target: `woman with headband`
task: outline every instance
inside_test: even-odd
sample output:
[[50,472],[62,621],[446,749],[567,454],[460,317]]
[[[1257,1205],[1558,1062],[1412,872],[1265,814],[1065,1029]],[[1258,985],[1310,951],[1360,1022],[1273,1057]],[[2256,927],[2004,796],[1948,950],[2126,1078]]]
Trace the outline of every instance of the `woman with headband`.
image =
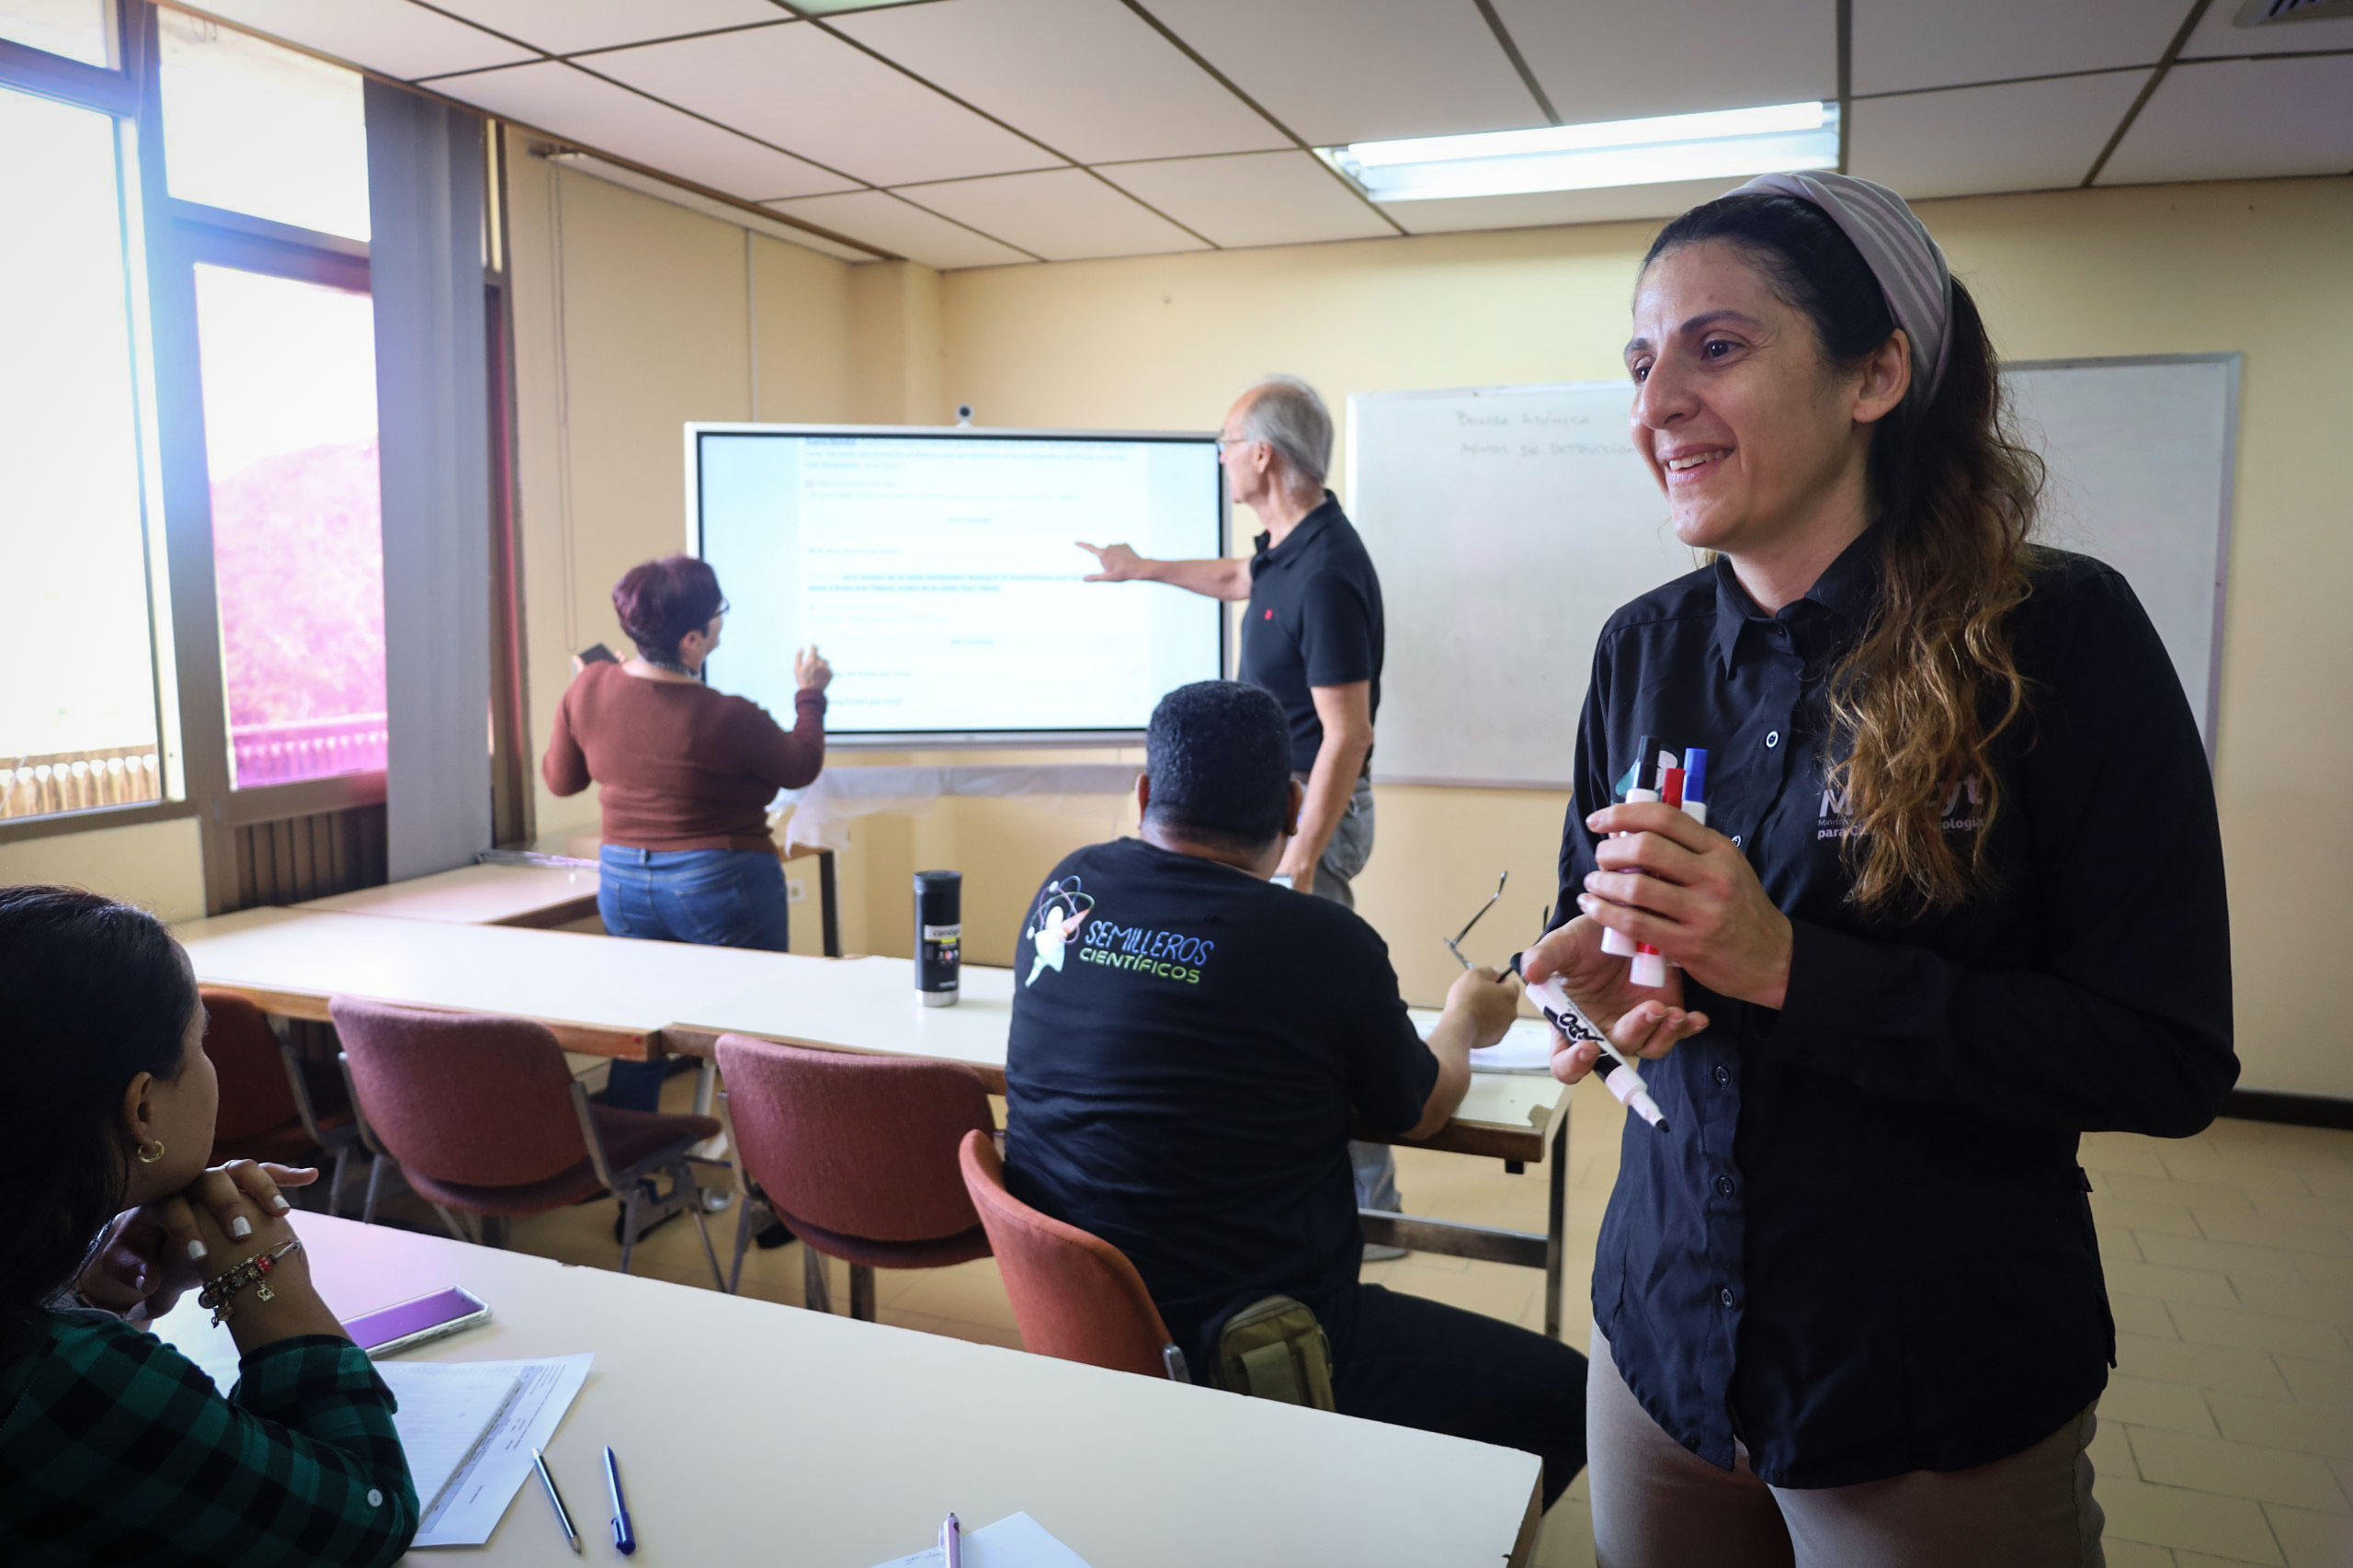
[[[1574,797],[1562,850],[1563,925],[1529,955],[1531,983],[1557,973],[1597,1024],[1651,1027],[1649,1085],[1673,1133],[1630,1122],[1597,1257],[1587,1433],[1597,1559],[1604,1565],[2077,1568],[2103,1561],[2087,1447],[2115,1345],[2076,1141],[2092,1129],[2184,1137],[2206,1126],[2235,1078],[2223,862],[2201,739],[2164,648],[2125,580],[2100,562],[2033,544],[2040,464],[2007,431],[1995,358],[1973,301],[1902,199],[1859,178],[1769,176],[1673,221],[1643,261],[1628,347],[1634,442],[1665,491],[1677,536],[1713,562],[1620,609],[1602,630],[1578,737]],[[1710,751],[1706,824],[1665,804],[1611,805],[1640,734]],[[1659,949],[1675,966],[1664,989],[1643,991],[1599,941],[1605,927]],[[1593,1067],[1593,1045],[1559,1043],[1553,1071],[1572,1083]]]

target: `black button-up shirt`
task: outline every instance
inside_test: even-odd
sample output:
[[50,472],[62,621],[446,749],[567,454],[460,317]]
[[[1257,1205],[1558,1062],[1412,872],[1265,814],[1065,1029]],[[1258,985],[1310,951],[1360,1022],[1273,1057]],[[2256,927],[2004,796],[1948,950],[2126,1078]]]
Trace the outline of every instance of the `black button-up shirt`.
[[1302,519],[1278,547],[1269,548],[1269,533],[1256,535],[1250,597],[1245,616],[1238,674],[1241,680],[1270,691],[1282,707],[1292,740],[1294,771],[1311,772],[1324,734],[1310,688],[1370,681],[1370,712],[1378,714],[1384,649],[1383,605],[1378,577],[1362,540],[1328,490],[1323,502]]
[[[1592,1310],[1629,1384],[1651,1415],[1695,1454],[1729,1468],[1736,1434],[1768,1483],[1814,1488],[1985,1463],[2040,1441],[2101,1391],[2115,1345],[2076,1144],[2079,1132],[2110,1128],[2181,1137],[2207,1124],[2235,1078],[2223,865],[2208,764],[2176,674],[2144,611],[2117,572],[2081,555],[2040,551],[2030,597],[2014,614],[2014,658],[2030,684],[2027,717],[1995,743],[2001,802],[1984,850],[1991,891],[1922,919],[1868,916],[1849,902],[1846,812],[1824,783],[1825,677],[1870,619],[1881,581],[1876,528],[1846,551],[1805,597],[1766,616],[1722,560],[1624,607],[1603,629],[1577,741],[1576,784],[1562,852],[1562,908],[1573,913],[1597,843],[1582,819],[1608,803],[1641,735],[1710,749],[1709,826],[1734,839],[1795,932],[1786,1005],[1778,1012],[1685,987],[1712,1026],[1644,1071],[1672,1133],[1627,1119],[1620,1175],[1598,1241]],[[1944,805],[1946,832],[1972,828],[1987,797],[1982,779],[1961,778]]]

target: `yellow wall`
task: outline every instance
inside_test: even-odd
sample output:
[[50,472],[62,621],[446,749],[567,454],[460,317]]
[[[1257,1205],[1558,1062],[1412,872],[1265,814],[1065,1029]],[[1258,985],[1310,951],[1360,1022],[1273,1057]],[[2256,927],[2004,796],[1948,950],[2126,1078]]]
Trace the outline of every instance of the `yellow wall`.
[[51,883],[79,887],[146,908],[167,921],[199,918],[206,911],[198,822],[191,816],[168,821],[23,840],[0,846],[0,885]]
[[[2343,285],[2353,245],[2353,180],[2331,179],[2071,192],[1925,203],[1921,210],[1983,303],[2000,348],[2015,358],[2238,350],[2245,355],[2217,777],[2232,880],[2241,1049],[2247,1087],[2353,1096],[2353,1064],[2332,979],[2353,916],[2353,820],[2335,801],[2353,771],[2353,712],[2343,673],[2353,666],[2353,621],[2334,606],[2353,569],[2353,528],[2335,467],[2344,410],[2353,406],[2353,293]],[[1336,407],[1354,391],[1615,378],[1634,267],[1654,225],[1632,223],[955,272],[942,279],[946,390],[1004,426],[1208,428],[1246,381],[1270,369],[1307,375]],[[1452,964],[1438,943],[1510,869],[1513,890],[1491,941],[1521,938],[1548,898],[1564,799],[1541,792],[1382,788],[1378,851],[1359,887],[1360,907],[1387,938],[1412,995],[1435,998]],[[1034,885],[1054,845],[1000,836],[1001,811],[959,802],[968,830],[929,829],[972,885]],[[1011,944],[971,933],[975,958]],[[1094,825],[1074,819],[1070,843]]]

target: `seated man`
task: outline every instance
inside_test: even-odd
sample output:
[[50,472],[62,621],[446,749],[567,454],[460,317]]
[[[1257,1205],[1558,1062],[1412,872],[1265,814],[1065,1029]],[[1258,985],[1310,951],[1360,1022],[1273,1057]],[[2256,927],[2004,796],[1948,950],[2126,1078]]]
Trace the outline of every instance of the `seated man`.
[[1271,1293],[1295,1297],[1313,1309],[1331,1339],[1336,1402],[1343,1413],[1518,1448],[1540,1456],[1548,1506],[1584,1464],[1586,1360],[1574,1348],[1511,1324],[1358,1280],[1361,1246],[1347,1146],[1353,1117],[1373,1134],[1427,1136],[1446,1124],[1469,1086],[1468,1050],[1498,1040],[1517,1011],[1517,983],[1481,970],[1460,978],[1427,1044],[1415,1035],[1381,937],[1351,909],[1270,884],[1302,804],[1281,710],[1267,692],[1235,682],[1199,682],[1168,694],[1150,721],[1141,836],[1082,848],[1058,865],[1034,904],[1019,945],[1008,1064],[1007,1181],[1020,1199],[1114,1244],[1133,1261],[1178,1344],[1206,1381],[1220,1328],[1230,1312]]

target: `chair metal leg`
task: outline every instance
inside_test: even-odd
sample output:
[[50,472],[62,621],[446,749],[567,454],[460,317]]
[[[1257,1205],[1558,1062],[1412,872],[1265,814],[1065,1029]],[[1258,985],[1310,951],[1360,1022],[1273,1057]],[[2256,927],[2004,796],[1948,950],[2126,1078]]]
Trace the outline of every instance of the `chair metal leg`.
[[632,1254],[640,1234],[644,1190],[642,1184],[631,1184],[622,1197],[623,1208],[623,1232],[620,1259],[620,1272],[629,1274]]
[[506,1251],[510,1244],[511,1233],[511,1221],[507,1216],[483,1215],[476,1220],[483,1245]]
[[735,1232],[731,1267],[723,1289],[726,1293],[734,1294],[738,1292],[742,1267],[751,1239],[751,1213],[753,1205],[745,1203],[739,1206],[739,1218]]
[[874,1269],[870,1266],[852,1264],[850,1267],[850,1314],[855,1320],[871,1323],[875,1321],[875,1289]]
[[[694,1175],[691,1165],[682,1159],[674,1168],[672,1193],[682,1198],[695,1222],[716,1288],[727,1289],[709,1233],[702,1191]],[[738,1256],[739,1262],[742,1233],[739,1226]]]
[[336,1217],[352,1145],[347,1142],[336,1149],[325,1198],[324,1212],[329,1217]]
[[831,1310],[826,1257],[804,1241],[804,1304],[812,1310],[829,1313]]
[[[457,1215],[441,1204],[436,1203],[432,1207],[454,1237],[462,1242],[474,1242],[477,1238],[468,1226],[460,1221]],[[373,1202],[371,1195],[369,1209],[372,1214]]]
[[378,1153],[372,1156],[368,1187],[362,1215],[362,1223],[374,1224],[377,1216],[381,1184],[385,1171],[391,1161],[389,1155]]

